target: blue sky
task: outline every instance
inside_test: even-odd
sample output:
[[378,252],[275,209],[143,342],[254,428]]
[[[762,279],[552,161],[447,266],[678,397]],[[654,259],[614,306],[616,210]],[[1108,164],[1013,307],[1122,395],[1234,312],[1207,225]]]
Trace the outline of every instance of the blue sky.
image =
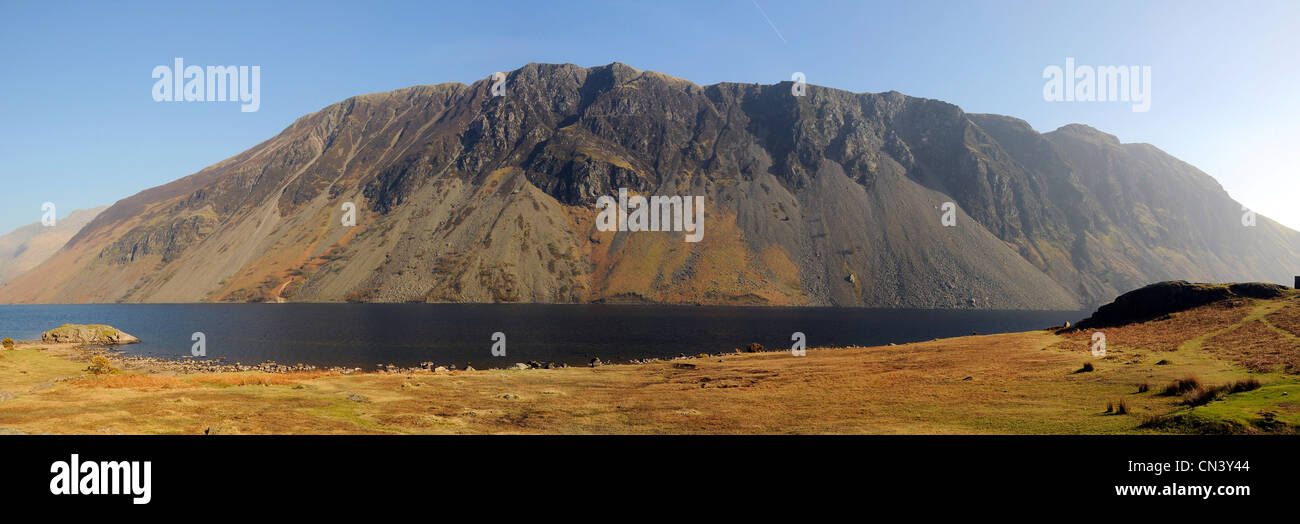
[[[1127,142],[1149,142],[1213,175],[1235,197],[1259,213],[1300,229],[1300,207],[1294,204],[1300,185],[1300,2],[1070,2],[804,2],[761,0],[594,2],[306,2],[126,3],[20,2],[4,0],[0,14],[0,233],[40,220],[42,202],[55,202],[61,217],[76,209],[106,204],[197,171],[271,137],[299,117],[353,95],[449,81],[470,82],[532,62],[568,62],[590,67],[617,61],[707,84],[723,81],[774,83],[805,72],[809,83],[860,92],[896,91],[955,103],[966,110],[1022,117],[1041,132],[1076,122],[1094,126]],[[151,98],[153,68],[177,57],[189,64],[261,66],[261,108],[244,114],[236,103],[159,103]],[[1068,56],[1085,65],[1151,66],[1151,110],[1134,113],[1127,103],[1052,103],[1042,99],[1044,67],[1063,64]]]

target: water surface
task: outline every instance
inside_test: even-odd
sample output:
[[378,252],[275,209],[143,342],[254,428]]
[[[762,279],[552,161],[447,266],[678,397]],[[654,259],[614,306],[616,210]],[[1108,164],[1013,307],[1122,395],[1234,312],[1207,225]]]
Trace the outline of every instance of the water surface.
[[[944,337],[1039,329],[1087,317],[1086,312],[940,310],[630,305],[492,304],[100,304],[0,306],[0,336],[37,340],[41,332],[66,323],[111,325],[142,339],[143,343],[123,347],[128,353],[173,358],[189,355],[194,331],[206,334],[207,357],[248,364],[270,360],[285,364],[374,368],[376,364],[417,365],[424,361],[481,368],[502,367],[531,360],[585,364],[594,357],[618,363],[633,359],[724,352],[756,342],[768,348],[789,349],[793,332],[804,332],[808,347],[904,343]],[[491,356],[493,332],[506,334],[506,357]]]

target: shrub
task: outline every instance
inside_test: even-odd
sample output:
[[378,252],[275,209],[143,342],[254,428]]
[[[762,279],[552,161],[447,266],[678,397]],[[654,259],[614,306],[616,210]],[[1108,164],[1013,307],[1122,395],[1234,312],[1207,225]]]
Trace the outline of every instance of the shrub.
[[1115,413],[1120,415],[1129,414],[1129,408],[1126,400],[1120,399],[1116,404]]
[[1137,385],[1137,393],[1145,393],[1149,391],[1150,387],[1149,383],[1143,383]]
[[91,364],[85,371],[95,375],[116,374],[120,372],[118,369],[113,367],[107,358],[100,356],[91,358]]
[[747,352],[754,353],[760,352],[764,351],[764,347],[758,343],[750,343],[746,349]]
[[1082,373],[1091,372],[1095,369],[1091,362],[1086,362],[1081,368],[1075,371],[1075,373]]
[[13,339],[8,337],[4,337],[0,342],[5,349],[13,350],[15,343]]

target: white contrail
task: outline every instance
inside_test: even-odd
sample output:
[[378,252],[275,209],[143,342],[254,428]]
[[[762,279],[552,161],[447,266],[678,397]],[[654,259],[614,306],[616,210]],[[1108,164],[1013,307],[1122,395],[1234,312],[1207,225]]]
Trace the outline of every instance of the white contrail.
[[788,43],[780,32],[770,19],[763,9],[757,4],[756,0],[751,0],[755,6],[760,12],[763,17],[772,28],[777,35],[783,42],[788,45]]

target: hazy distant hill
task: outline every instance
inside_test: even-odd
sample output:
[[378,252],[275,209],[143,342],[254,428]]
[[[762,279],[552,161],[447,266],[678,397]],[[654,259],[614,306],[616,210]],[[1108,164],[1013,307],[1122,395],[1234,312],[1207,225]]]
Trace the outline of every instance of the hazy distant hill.
[[[746,303],[808,305],[1073,309],[1110,300],[1121,292],[1159,280],[1288,282],[1299,268],[1300,235],[1260,216],[1255,227],[1242,227],[1242,210],[1211,177],[1147,144],[1120,144],[1113,136],[1076,124],[1042,135],[1014,117],[968,114],[948,103],[890,93],[859,94],[811,85],[803,97],[791,96],[791,84],[698,84],[616,63],[601,67],[531,64],[509,74],[504,97],[491,96],[492,81],[417,87],[354,97],[304,117],[263,144],[189,176],[122,200],[100,215],[51,260],[0,290],[0,302],[149,301],[450,301]],[[686,244],[679,233],[596,231],[596,199],[624,187],[642,195],[707,195],[704,241]],[[347,201],[358,206],[358,227],[341,227],[340,208]],[[945,201],[958,206],[954,228],[940,224]]]
[[0,237],[0,283],[7,282],[45,261],[56,252],[83,227],[108,206],[103,206],[92,209],[74,211],[67,217],[56,221],[53,227],[45,227],[39,222],[24,226]]

